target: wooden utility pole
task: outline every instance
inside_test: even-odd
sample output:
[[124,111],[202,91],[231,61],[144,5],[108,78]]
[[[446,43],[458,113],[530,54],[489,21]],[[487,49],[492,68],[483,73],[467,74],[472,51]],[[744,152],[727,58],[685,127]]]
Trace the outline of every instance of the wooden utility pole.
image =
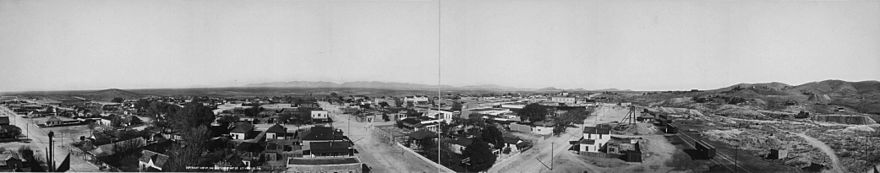
[[54,132],[52,131],[51,130],[48,134],[49,139],[48,156],[47,163],[49,172],[54,172],[55,165],[54,164],[53,140]]

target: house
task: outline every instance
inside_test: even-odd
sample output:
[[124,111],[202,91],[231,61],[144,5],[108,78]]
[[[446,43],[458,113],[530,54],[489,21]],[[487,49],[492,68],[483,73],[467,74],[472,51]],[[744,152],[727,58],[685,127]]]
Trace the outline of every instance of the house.
[[339,132],[330,127],[317,126],[312,127],[301,135],[302,144],[307,145],[312,142],[318,142],[339,141],[346,141],[346,138]]
[[431,117],[442,120],[448,124],[449,123],[451,123],[454,116],[454,112],[450,110],[440,109],[430,109],[429,113],[427,114]]
[[593,139],[580,139],[582,140],[578,141],[579,147],[579,152],[590,152],[595,153],[599,152],[599,149],[600,147],[596,145],[596,141]]
[[583,136],[583,140],[579,143],[580,147],[579,151],[598,152],[598,149],[604,146],[611,138],[611,129],[610,125],[604,124],[599,125],[590,127],[591,126],[584,127]]
[[532,131],[532,127],[528,125],[519,124],[515,123],[513,123],[508,126],[510,130],[510,131],[523,132],[530,132]]
[[241,140],[247,139],[247,135],[253,132],[254,128],[255,127],[251,124],[246,122],[240,122],[236,124],[234,129],[229,133],[232,137],[232,139],[236,139]]
[[520,147],[518,145],[524,142],[524,141],[515,138],[511,138],[505,137],[504,140],[504,146],[501,151],[505,151],[505,154],[512,153],[516,153],[520,151]]
[[453,152],[457,154],[462,154],[462,150],[463,152],[467,146],[473,143],[473,139],[467,138],[457,138],[457,139],[450,141],[449,142],[449,149]]
[[315,120],[325,121],[329,119],[329,112],[325,110],[312,110],[311,113],[311,117],[314,121]]
[[424,129],[418,131],[412,132],[406,135],[408,136],[410,140],[409,140],[411,148],[420,148],[416,146],[422,143],[419,142],[425,140],[429,140],[433,141],[433,138],[437,138],[437,134],[434,132],[429,131],[429,130]]
[[622,160],[629,162],[641,162],[642,159],[641,154],[640,144],[638,139],[614,139],[616,140],[609,141],[606,145],[607,150],[606,152],[607,154],[616,155]]
[[169,159],[169,156],[163,154],[148,150],[142,150],[142,155],[139,159],[139,167],[140,171],[149,172],[160,172],[162,171],[165,164]]
[[279,124],[275,124],[267,129],[266,132],[266,138],[269,139],[284,139],[285,136],[287,136],[287,128]]
[[20,154],[10,151],[5,151],[1,153],[0,154],[0,171],[7,172],[12,172],[19,168],[23,168],[22,161],[23,163],[22,158],[18,155]]
[[548,135],[552,134],[553,129],[555,125],[555,123],[551,121],[543,121],[534,123],[533,122],[534,128],[532,128],[532,133],[539,135]]

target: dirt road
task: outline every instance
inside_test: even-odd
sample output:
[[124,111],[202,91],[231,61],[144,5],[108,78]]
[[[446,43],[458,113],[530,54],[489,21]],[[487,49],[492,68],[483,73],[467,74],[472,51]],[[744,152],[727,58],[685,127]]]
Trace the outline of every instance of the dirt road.
[[807,141],[809,144],[819,149],[824,153],[830,157],[833,165],[833,167],[831,171],[839,173],[843,173],[844,171],[841,166],[839,159],[832,148],[831,148],[823,142],[815,138],[814,138],[802,133],[793,133]]
[[[10,117],[10,121],[22,129],[22,133],[27,133],[27,136],[31,139],[30,143],[22,143],[18,142],[8,143],[3,143],[0,147],[16,150],[19,148],[12,147],[27,146],[34,150],[36,156],[45,158],[46,148],[49,144],[48,130],[39,127],[29,120],[16,114],[4,106],[0,106],[0,114]],[[66,127],[55,130],[56,135],[54,143],[54,153],[56,164],[60,164],[68,153],[68,150],[79,150],[73,147],[68,144],[79,134],[74,134],[66,133],[71,128],[77,128],[75,127]],[[101,172],[98,167],[84,160],[80,157],[71,155],[71,167],[70,171],[77,172]]]
[[383,122],[379,123],[359,122],[353,119],[349,120],[349,115],[341,114],[337,106],[324,102],[320,102],[321,107],[331,112],[330,114],[334,122],[332,123],[333,127],[341,130],[355,143],[355,147],[358,151],[358,157],[366,164],[370,167],[372,172],[439,172],[435,167],[421,159],[415,159],[407,153],[388,144],[382,142],[371,134],[373,129],[371,125],[394,123],[392,122]]

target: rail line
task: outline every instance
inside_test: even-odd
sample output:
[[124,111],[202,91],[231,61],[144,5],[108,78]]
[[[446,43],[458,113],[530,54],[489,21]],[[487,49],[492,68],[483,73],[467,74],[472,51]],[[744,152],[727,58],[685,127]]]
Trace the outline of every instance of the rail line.
[[[735,169],[738,168],[747,173],[752,173],[749,170],[744,168],[736,163],[735,161],[725,154],[721,152],[716,147],[716,152],[715,157],[712,158],[711,161],[715,162],[733,172],[739,172]],[[682,139],[690,146],[695,148],[694,144],[693,143],[698,140],[688,134],[683,132],[680,132],[676,134],[678,135],[680,139]],[[729,165],[733,165],[736,167],[734,168],[730,167]]]

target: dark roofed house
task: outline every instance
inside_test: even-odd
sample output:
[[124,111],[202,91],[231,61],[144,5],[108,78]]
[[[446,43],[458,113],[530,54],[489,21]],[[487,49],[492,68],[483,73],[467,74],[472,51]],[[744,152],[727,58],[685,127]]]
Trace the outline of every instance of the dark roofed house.
[[398,126],[401,128],[414,129],[420,127],[421,127],[421,120],[420,120],[416,118],[404,118],[406,119],[401,120],[398,122]]
[[139,167],[141,171],[152,172],[158,172],[162,171],[165,164],[169,158],[167,155],[155,152],[148,150],[142,150],[142,155],[139,159]]
[[266,132],[266,138],[269,139],[283,139],[286,135],[287,137],[287,128],[278,124],[275,124],[267,129]]
[[254,129],[254,127],[252,124],[245,122],[240,122],[236,124],[234,129],[229,133],[232,137],[232,139],[238,139],[242,140],[247,139],[247,134],[251,133]]

